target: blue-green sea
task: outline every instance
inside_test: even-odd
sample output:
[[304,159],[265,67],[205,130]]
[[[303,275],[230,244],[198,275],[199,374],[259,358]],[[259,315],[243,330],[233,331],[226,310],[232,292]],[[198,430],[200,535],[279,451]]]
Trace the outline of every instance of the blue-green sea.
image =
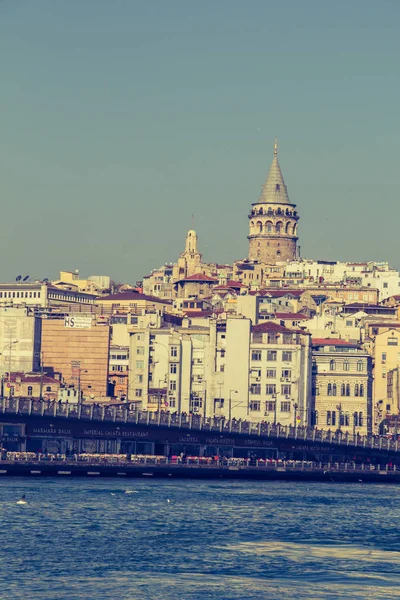
[[[359,484],[261,482],[153,480],[149,479],[60,479],[9,478],[0,480],[0,599],[71,600],[80,599],[119,600],[180,600],[341,599],[398,599],[400,595],[400,487]],[[26,494],[27,505],[15,504],[22,494]]]

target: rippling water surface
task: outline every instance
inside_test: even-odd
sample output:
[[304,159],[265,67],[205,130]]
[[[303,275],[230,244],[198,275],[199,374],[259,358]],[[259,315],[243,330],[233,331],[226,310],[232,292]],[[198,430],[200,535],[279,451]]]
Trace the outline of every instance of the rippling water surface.
[[[268,482],[218,482],[103,479],[10,479],[0,480],[0,561],[0,599],[93,599],[132,600],[207,599],[232,600],[353,598],[399,599],[400,595],[400,487],[381,486]],[[27,497],[28,505],[15,504],[24,492]]]

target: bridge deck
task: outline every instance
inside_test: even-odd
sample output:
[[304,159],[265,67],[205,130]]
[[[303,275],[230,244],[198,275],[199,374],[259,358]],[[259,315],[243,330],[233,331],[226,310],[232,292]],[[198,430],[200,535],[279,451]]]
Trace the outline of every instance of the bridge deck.
[[150,412],[130,411],[127,405],[118,406],[80,405],[57,402],[41,402],[30,399],[14,398],[1,398],[0,403],[0,414],[3,421],[6,415],[14,415],[57,418],[65,420],[75,420],[97,422],[103,422],[111,424],[120,423],[131,425],[140,425],[151,428],[173,428],[188,431],[200,431],[211,432],[225,435],[234,434],[240,436],[256,436],[263,439],[298,441],[316,444],[335,446],[339,448],[366,449],[399,453],[399,444],[397,439],[393,440],[382,436],[375,436],[371,435],[363,436],[344,433],[339,429],[335,431],[327,431],[315,428],[287,426],[266,422],[254,422],[243,420],[233,420],[229,421],[223,418],[209,417],[205,418],[197,415],[192,415],[163,412],[154,413]]

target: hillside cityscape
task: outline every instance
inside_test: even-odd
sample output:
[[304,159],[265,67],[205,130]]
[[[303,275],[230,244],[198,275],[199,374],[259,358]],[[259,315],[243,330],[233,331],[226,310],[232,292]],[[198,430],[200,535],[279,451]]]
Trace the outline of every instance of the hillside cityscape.
[[59,280],[34,281],[20,275],[14,283],[0,283],[0,332],[2,396],[91,404],[128,404],[131,410],[174,412],[317,428],[358,434],[397,433],[400,401],[400,273],[383,262],[342,262],[302,259],[299,243],[300,212],[289,195],[278,159],[278,144],[275,140],[272,163],[260,196],[249,206],[249,255],[230,264],[204,263],[196,231],[188,231],[183,251],[174,263],[167,263],[145,275],[136,285],[113,283],[109,275],[81,277],[79,271],[60,271]]

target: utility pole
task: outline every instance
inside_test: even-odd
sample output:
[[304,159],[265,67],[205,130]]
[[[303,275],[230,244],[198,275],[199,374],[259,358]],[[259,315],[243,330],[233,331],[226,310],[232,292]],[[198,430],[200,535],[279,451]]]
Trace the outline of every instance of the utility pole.
[[39,400],[41,401],[43,398],[43,354],[41,350],[39,354],[40,356],[40,385]]

